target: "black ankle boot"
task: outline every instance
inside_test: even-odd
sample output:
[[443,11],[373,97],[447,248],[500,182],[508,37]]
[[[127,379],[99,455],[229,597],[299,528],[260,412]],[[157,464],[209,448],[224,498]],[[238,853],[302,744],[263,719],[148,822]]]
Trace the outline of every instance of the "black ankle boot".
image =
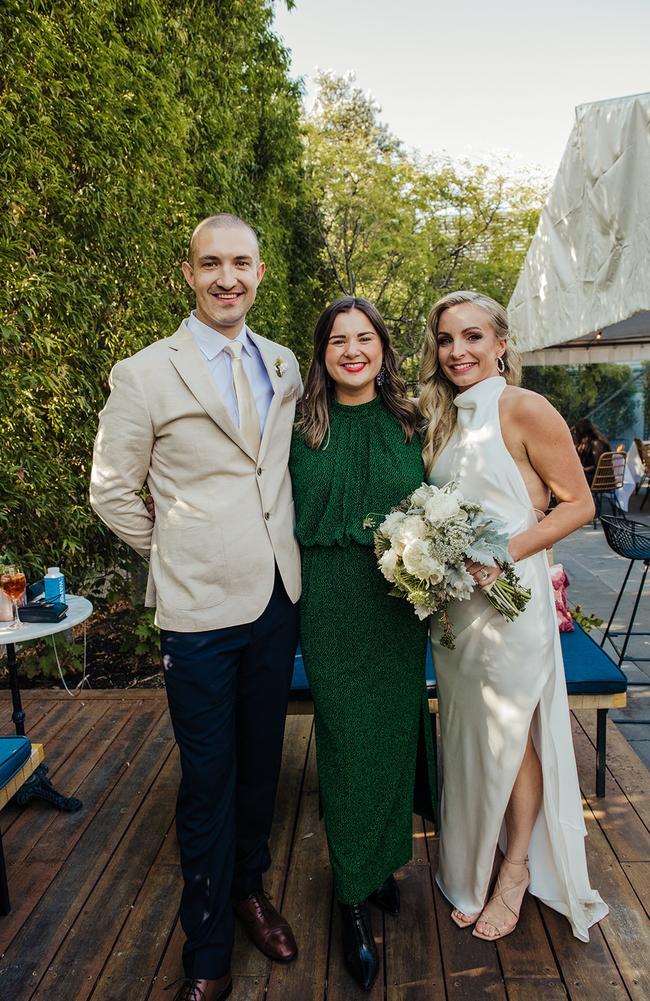
[[383,911],[391,915],[396,916],[400,913],[400,893],[398,884],[393,875],[390,875],[368,898],[369,902]]
[[349,905],[339,904],[342,922],[342,939],[344,960],[347,968],[359,986],[365,991],[370,991],[376,978],[379,968],[379,959],[373,936],[369,907],[366,902]]

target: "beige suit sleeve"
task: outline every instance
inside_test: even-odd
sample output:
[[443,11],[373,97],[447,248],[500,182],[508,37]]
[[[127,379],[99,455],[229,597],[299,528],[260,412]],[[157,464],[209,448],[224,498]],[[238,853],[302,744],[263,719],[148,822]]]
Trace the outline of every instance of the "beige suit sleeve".
[[153,427],[142,389],[136,375],[128,365],[128,359],[113,368],[110,378],[111,393],[100,415],[98,432],[95,441],[89,500],[93,509],[115,534],[142,556],[149,556],[153,523],[139,494],[147,479],[154,440]]

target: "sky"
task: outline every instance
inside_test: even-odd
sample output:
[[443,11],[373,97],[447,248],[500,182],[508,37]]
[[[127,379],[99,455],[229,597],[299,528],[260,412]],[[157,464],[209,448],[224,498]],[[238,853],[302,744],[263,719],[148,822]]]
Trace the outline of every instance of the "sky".
[[315,71],[355,72],[358,87],[371,94],[382,109],[380,117],[405,144],[426,154],[446,153],[454,157],[510,156],[521,169],[539,167],[550,179],[554,176],[572,127],[576,105],[650,90],[650,0],[496,0],[481,3],[468,0],[297,0],[291,12],[281,0],[275,0],[275,29],[292,53],[291,74],[304,79],[306,107],[313,103]]

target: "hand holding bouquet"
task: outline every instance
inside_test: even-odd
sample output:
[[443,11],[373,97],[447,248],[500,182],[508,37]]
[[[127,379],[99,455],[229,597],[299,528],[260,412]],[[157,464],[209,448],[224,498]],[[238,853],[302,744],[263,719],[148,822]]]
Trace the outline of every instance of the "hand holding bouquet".
[[464,565],[468,559],[500,568],[501,575],[483,591],[488,601],[510,622],[524,609],[531,596],[531,592],[520,585],[507,548],[509,538],[505,523],[485,514],[480,504],[465,500],[453,480],[440,488],[423,483],[377,526],[372,514],[365,519],[364,528],[374,528],[375,550],[380,571],[393,586],[391,595],[404,598],[412,604],[419,619],[438,613],[442,629],[441,644],[453,650],[455,638],[447,612],[450,601],[468,599],[476,584]]

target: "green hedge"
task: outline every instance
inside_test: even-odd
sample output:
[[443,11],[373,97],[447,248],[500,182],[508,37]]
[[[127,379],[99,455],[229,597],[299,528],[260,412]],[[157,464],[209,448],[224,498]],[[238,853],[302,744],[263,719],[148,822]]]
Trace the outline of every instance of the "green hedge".
[[271,31],[272,4],[261,0],[169,2],[162,0],[80,0],[47,3],[4,0],[0,13],[4,79],[0,99],[0,129],[3,143],[0,251],[3,279],[0,300],[0,551],[22,562],[31,576],[52,562],[62,565],[73,588],[91,588],[93,579],[130,565],[130,555],[88,510],[87,483],[97,415],[107,393],[107,374],[115,361],[172,332],[192,303],[179,269],[194,222],[215,211],[230,211],[246,217],[257,229],[269,269],[251,320],[256,330],[290,344],[304,359],[315,313],[320,302],[318,248],[302,172],[299,86],[289,80],[286,52]]

